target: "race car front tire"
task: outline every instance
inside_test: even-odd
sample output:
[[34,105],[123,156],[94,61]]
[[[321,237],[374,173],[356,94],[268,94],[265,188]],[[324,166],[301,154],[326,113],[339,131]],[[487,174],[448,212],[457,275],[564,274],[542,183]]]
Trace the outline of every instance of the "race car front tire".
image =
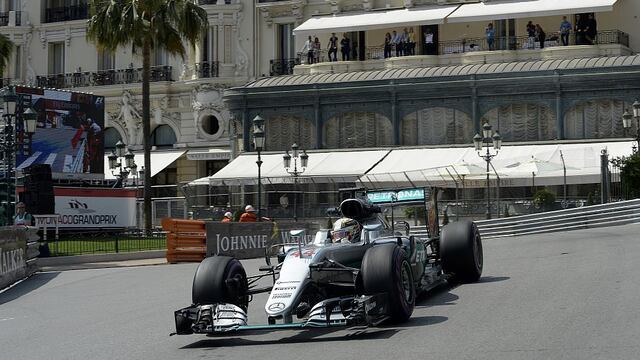
[[246,273],[242,265],[237,259],[226,256],[213,256],[204,259],[198,267],[194,276],[192,288],[192,302],[196,305],[223,303],[233,304],[240,307],[246,311],[248,304],[248,297],[247,292],[248,286]]
[[440,241],[440,252],[442,265],[444,272],[451,275],[451,280],[464,283],[475,282],[481,277],[483,266],[483,249],[480,234],[475,223],[468,221],[461,221],[447,224],[443,229]]
[[409,319],[413,311],[415,304],[416,293],[411,266],[404,251],[400,247],[395,244],[385,244],[370,248],[365,254],[363,258],[361,269],[362,288],[365,295],[371,295],[381,293],[387,293],[389,301],[389,315],[392,322],[404,322]]

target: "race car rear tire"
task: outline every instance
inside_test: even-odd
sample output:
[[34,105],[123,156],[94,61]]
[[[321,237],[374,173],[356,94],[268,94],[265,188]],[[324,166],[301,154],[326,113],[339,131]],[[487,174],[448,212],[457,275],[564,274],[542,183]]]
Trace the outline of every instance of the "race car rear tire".
[[451,275],[453,281],[465,283],[478,281],[481,276],[483,267],[483,253],[481,237],[476,224],[470,221],[461,221],[448,224],[443,228],[440,240],[440,252],[442,265],[444,272]]
[[248,286],[246,273],[242,265],[237,259],[226,256],[213,256],[204,259],[198,267],[194,276],[192,288],[192,301],[194,305],[225,303],[233,304],[246,310],[248,305],[248,297],[247,292]]
[[413,311],[415,305],[416,293],[414,281],[411,267],[404,250],[395,244],[386,244],[370,248],[365,254],[363,258],[361,269],[362,288],[365,295],[371,295],[379,293],[387,293],[389,296],[389,314],[392,321],[397,322],[403,322],[409,319]]

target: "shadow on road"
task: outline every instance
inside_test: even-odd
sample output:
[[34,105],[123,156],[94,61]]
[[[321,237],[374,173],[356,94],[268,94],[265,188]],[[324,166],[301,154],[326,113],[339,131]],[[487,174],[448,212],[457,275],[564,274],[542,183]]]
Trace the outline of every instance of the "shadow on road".
[[482,276],[478,282],[479,283],[489,283],[506,281],[510,279],[510,277],[500,276],[495,276],[497,277],[491,276],[484,276],[483,278]]
[[[180,349],[208,348],[259,345],[290,344],[316,342],[331,342],[370,339],[388,339],[401,330],[395,329],[365,328],[357,328],[355,329],[347,329],[348,334],[344,334],[345,329],[315,329],[301,332],[293,336],[283,338],[275,339],[256,340],[243,338],[216,338],[201,340],[183,347]],[[323,336],[336,332],[341,332],[341,335]]]
[[59,272],[48,272],[46,273],[38,273],[25,280],[11,288],[0,293],[0,305],[4,304],[17,299],[39,288],[58,276]]

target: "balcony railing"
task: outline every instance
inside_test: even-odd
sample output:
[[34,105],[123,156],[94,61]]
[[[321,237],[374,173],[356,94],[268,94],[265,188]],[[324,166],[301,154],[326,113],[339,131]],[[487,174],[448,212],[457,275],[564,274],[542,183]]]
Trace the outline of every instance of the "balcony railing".
[[[201,5],[216,5],[218,2],[218,0],[198,0],[198,4]],[[231,0],[224,0],[224,4],[231,4]]]
[[270,76],[274,76],[285,75],[293,74],[293,66],[301,64],[300,57],[296,58],[284,59],[272,59],[270,62]]
[[[506,50],[540,49],[541,45],[539,41],[530,38],[526,36],[520,36],[516,37],[497,37],[494,41],[494,49],[490,49],[486,38],[473,38],[451,41],[439,42],[439,54],[448,54],[461,53],[473,51]],[[617,44],[629,47],[629,35],[619,30],[606,30],[598,32],[596,38],[592,41],[585,39],[578,42],[574,33],[569,35],[568,45],[592,45]],[[559,34],[553,33],[547,36],[543,47],[550,47],[563,46],[562,40]]]
[[195,64],[195,70],[197,78],[210,78],[219,76],[219,63],[214,61],[215,62],[203,62]]
[[[9,26],[10,12],[0,12],[0,26]],[[16,27],[21,25],[21,12],[19,11],[15,11],[15,23]]]
[[[91,72],[81,72],[43,76],[37,76],[36,80],[38,87],[62,88],[101,86],[138,83],[142,82],[142,68],[131,68],[127,69],[110,70]],[[150,82],[172,81],[172,66],[155,66],[151,67]]]
[[88,19],[88,6],[85,4],[81,4],[79,5],[74,5],[70,6],[49,8],[45,9],[45,23],[68,21],[75,20]]
[[[439,42],[439,55],[466,53],[476,51],[486,51],[491,50],[487,42],[486,38],[467,38],[459,40]],[[540,41],[532,41],[526,36],[512,37],[498,37],[494,39],[493,50],[511,50],[534,49],[540,49]],[[580,45],[617,44],[629,47],[629,35],[619,30],[608,30],[598,32],[596,39],[592,42],[585,41]],[[384,46],[371,46],[367,48],[366,59],[380,59],[384,58]],[[549,34],[546,38],[545,47],[552,47],[563,46],[562,40],[558,34]],[[576,45],[576,36],[572,33],[569,37],[568,45]],[[391,54],[395,56],[395,49],[392,48]]]

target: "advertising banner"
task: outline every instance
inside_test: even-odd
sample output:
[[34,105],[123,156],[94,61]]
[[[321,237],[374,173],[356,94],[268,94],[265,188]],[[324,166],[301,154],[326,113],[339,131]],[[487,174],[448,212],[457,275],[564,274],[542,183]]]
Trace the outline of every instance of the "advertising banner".
[[[37,114],[37,125],[35,133],[31,137],[31,146],[27,149],[17,153],[17,169],[22,170],[34,164],[47,164],[51,166],[53,178],[84,178],[91,179],[102,178],[104,173],[104,97],[90,94],[47,89],[23,87],[15,87],[16,93],[30,95],[31,101],[30,106]],[[19,136],[26,137],[25,132],[17,128]],[[30,105],[25,103],[25,107]]]
[[27,253],[26,240],[27,239],[16,236],[16,230],[9,228],[0,228],[0,290],[12,283],[17,279],[25,277]]
[[301,240],[303,244],[311,242],[317,228],[314,224],[306,223],[296,223],[278,224],[274,222],[238,223],[206,222],[207,246],[206,256],[221,255],[226,255],[235,257],[239,259],[257,258],[265,256],[265,250],[273,245],[297,243],[297,239],[293,239],[290,234],[290,230],[305,230],[304,236]]
[[[367,192],[367,196],[370,201],[375,204],[380,203],[402,202],[415,201],[425,201],[425,188],[414,188],[412,189],[406,189],[394,191],[377,191]],[[428,191],[427,194],[428,197]]]
[[43,226],[52,227],[57,224],[60,228],[99,228],[103,229],[110,228],[127,228],[136,226],[136,190],[118,189],[95,189],[73,188],[54,188],[57,218],[38,218],[36,226]]

